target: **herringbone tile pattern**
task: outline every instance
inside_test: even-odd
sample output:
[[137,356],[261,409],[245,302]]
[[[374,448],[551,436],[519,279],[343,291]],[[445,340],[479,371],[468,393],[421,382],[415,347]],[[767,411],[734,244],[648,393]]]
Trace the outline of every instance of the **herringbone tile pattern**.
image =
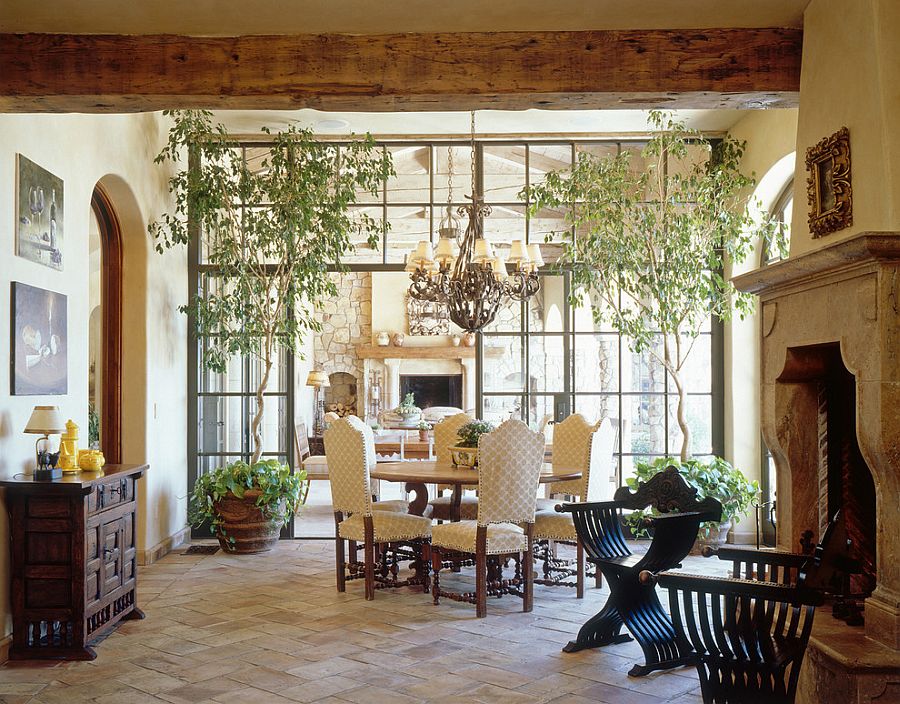
[[[91,663],[8,663],[0,669],[0,703],[65,704],[92,702],[99,704],[286,704],[290,702],[333,704],[496,702],[515,704],[606,702],[610,704],[700,704],[696,673],[689,668],[633,680],[625,673],[641,655],[634,643],[565,655],[559,649],[574,636],[582,622],[601,607],[607,590],[589,590],[584,601],[574,599],[574,589],[535,587],[535,612],[522,614],[520,600],[510,597],[488,601],[488,618],[477,620],[473,606],[448,601],[433,607],[429,596],[409,589],[377,592],[375,602],[364,601],[362,581],[349,582],[345,595],[334,591],[333,546],[330,541],[284,541],[268,555],[241,557],[172,554],[140,572],[139,602],[148,619],[123,623],[96,648],[99,657]],[[722,569],[724,565],[689,557],[691,571]]]

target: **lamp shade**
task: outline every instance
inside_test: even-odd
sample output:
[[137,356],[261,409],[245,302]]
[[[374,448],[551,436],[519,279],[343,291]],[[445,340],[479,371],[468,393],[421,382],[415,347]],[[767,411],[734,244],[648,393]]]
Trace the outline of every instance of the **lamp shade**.
[[24,430],[25,433],[48,435],[53,434],[59,434],[66,431],[66,426],[57,406],[35,406]]
[[544,262],[539,244],[529,244],[527,247],[527,252],[532,263],[535,269],[539,268],[544,265]]
[[330,386],[328,377],[323,370],[311,370],[308,374],[306,382],[306,386],[319,387],[326,387]]
[[473,262],[478,263],[490,263],[494,256],[491,243],[482,238],[475,239]]
[[522,240],[514,240],[511,244],[509,259],[510,263],[517,264],[524,264],[529,262],[529,256],[524,243]]
[[502,255],[499,254],[490,261],[495,278],[501,281],[507,277],[506,260]]
[[443,262],[450,261],[456,257],[456,249],[455,242],[451,239],[443,237],[438,240],[435,256],[438,262]]

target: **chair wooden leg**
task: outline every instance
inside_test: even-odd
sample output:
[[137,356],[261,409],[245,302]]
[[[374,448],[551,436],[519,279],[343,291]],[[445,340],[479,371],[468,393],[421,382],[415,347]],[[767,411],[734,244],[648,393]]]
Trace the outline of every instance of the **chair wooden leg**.
[[600,589],[602,586],[602,574],[599,568],[595,564],[595,576],[594,574],[595,588]]
[[346,570],[344,546],[344,540],[339,536],[337,527],[342,519],[342,512],[335,512],[335,557],[336,579],[337,592],[345,592],[346,586]]
[[366,600],[373,600],[375,592],[375,548],[373,524],[371,515],[364,517],[365,532],[364,557],[365,563],[364,567],[365,581],[365,596]]
[[526,523],[527,549],[525,556],[524,563],[523,578],[525,583],[523,593],[523,612],[531,612],[533,609],[533,588],[534,584],[533,577],[533,568],[534,564],[533,557],[533,523]]
[[577,572],[576,579],[576,597],[580,599],[584,597],[585,569],[584,551],[583,546],[580,540],[578,540],[576,546],[576,568]]
[[442,558],[440,548],[431,545],[432,575],[432,582],[431,587],[434,606],[439,604],[440,589],[439,584],[439,574],[442,564]]
[[487,563],[486,546],[487,526],[478,526],[476,536],[476,553],[475,562],[476,572],[475,576],[476,586],[476,617],[481,618],[486,617],[487,577]]

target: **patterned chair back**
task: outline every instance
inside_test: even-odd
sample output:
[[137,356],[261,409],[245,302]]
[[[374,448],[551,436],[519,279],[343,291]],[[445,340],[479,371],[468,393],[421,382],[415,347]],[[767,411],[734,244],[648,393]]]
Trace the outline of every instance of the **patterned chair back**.
[[616,439],[616,431],[610,418],[604,418],[591,435],[589,461],[587,470],[582,480],[584,493],[580,494],[583,501],[608,501],[612,499],[612,489],[613,485],[611,481]]
[[552,464],[555,470],[568,469],[576,469],[582,472],[582,479],[556,483],[548,486],[548,490],[556,495],[570,495],[579,497],[582,501],[586,500],[592,463],[592,448],[594,435],[599,426],[589,424],[582,414],[572,414],[560,422],[553,425],[553,439]]
[[508,522],[513,523],[534,522],[536,499],[544,453],[544,437],[542,433],[532,431],[521,421],[512,419],[504,422],[495,430],[481,437],[479,441],[479,484],[478,525],[486,525],[492,523]]
[[451,464],[451,456],[449,447],[457,444],[458,440],[457,435],[458,430],[464,425],[474,419],[469,415],[465,413],[459,413],[445,418],[434,426],[434,449],[437,462],[441,464]]
[[376,458],[373,431],[356,416],[347,416],[336,421],[324,432],[323,436],[334,510],[346,513],[360,513],[364,515],[372,515],[372,495],[370,477],[370,472],[375,466]]

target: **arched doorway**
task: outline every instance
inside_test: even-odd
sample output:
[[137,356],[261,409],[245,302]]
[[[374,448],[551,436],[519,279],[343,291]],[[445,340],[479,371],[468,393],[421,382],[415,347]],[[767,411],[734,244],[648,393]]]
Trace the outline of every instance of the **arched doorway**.
[[89,388],[90,416],[89,441],[98,442],[108,463],[121,463],[122,413],[122,236],[120,224],[107,193],[99,184],[94,189],[91,202],[90,263],[90,283]]

